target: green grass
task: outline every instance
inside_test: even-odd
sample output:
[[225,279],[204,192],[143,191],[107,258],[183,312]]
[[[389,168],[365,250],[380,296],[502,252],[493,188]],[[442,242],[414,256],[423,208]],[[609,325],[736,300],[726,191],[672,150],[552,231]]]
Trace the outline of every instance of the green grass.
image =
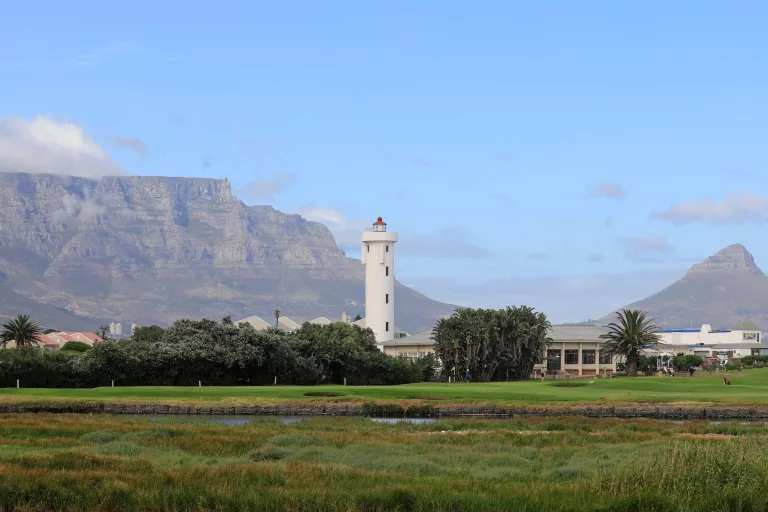
[[762,454],[768,430],[768,425],[731,423],[715,425],[699,421],[679,423],[645,420],[532,417],[512,420],[453,420],[429,424],[380,424],[364,418],[318,418],[290,424],[267,419],[244,426],[226,426],[204,422],[155,421],[102,415],[0,414],[0,510],[309,510],[336,511],[411,510],[415,511],[590,510],[766,510],[768,502],[762,486],[768,477],[768,462]]
[[[666,378],[654,377],[596,379],[592,382],[580,380],[542,382],[537,380],[506,383],[425,383],[394,386],[272,386],[250,387],[110,387],[91,389],[24,389],[6,388],[0,389],[0,401],[51,401],[140,402],[227,405],[291,402],[349,402],[386,401],[432,403],[441,407],[453,403],[482,403],[555,405],[572,403],[591,404],[608,402],[613,404],[642,402],[661,403],[768,404],[768,368],[731,374],[732,386],[724,386],[721,377],[702,375],[691,378],[685,377]],[[339,393],[344,396],[307,396],[308,392],[315,395],[322,393]]]

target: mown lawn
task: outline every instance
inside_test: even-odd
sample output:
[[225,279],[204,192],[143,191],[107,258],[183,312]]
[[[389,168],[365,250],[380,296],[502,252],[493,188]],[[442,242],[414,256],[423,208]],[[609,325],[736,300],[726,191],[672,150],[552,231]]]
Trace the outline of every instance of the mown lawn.
[[[107,387],[92,389],[30,389],[0,388],[0,401],[69,401],[142,402],[237,405],[244,404],[307,401],[420,401],[438,404],[458,403],[545,404],[587,403],[621,403],[644,402],[676,403],[759,404],[768,404],[768,369],[755,369],[741,373],[731,372],[731,386],[724,386],[721,377],[704,375],[692,377],[645,377],[585,380],[552,381],[542,382],[537,380],[505,383],[425,383],[394,386],[283,386],[235,387]],[[340,397],[311,397],[305,393],[341,393]]]
[[572,418],[530,418],[510,420],[453,420],[424,425],[375,423],[366,418],[319,418],[288,424],[266,419],[243,426],[226,426],[204,422],[155,421],[102,415],[0,414],[0,509],[33,511],[64,510],[295,510],[343,511],[404,510],[418,511],[665,510],[765,510],[768,505],[764,484],[768,479],[768,460],[763,455],[768,426],[731,423],[715,425],[704,422],[671,423],[662,421]]

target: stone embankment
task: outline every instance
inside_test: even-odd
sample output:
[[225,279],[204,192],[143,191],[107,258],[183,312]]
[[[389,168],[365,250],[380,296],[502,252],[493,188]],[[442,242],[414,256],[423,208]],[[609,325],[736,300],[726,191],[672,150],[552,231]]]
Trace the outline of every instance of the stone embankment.
[[438,407],[430,405],[412,405],[393,403],[342,404],[338,403],[293,403],[226,406],[135,403],[59,402],[0,403],[0,413],[61,413],[179,415],[237,415],[334,416],[439,417],[446,418],[471,417],[504,418],[518,416],[574,416],[597,417],[672,419],[726,420],[731,419],[768,419],[768,407],[724,406],[708,406],[643,405],[601,406],[578,405],[570,406],[509,406],[489,404],[457,404]]

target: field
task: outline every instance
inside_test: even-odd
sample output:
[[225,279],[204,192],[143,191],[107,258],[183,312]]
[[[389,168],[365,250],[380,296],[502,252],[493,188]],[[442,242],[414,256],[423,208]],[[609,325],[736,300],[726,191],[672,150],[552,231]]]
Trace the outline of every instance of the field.
[[287,424],[274,420],[260,420],[244,426],[228,426],[197,420],[188,422],[94,415],[25,414],[0,416],[0,509],[36,511],[59,510],[411,510],[415,511],[608,510],[766,510],[768,499],[763,487],[768,478],[768,460],[763,456],[768,425],[754,424],[570,418],[443,421],[431,424],[380,424],[364,418],[319,418]]
[[[730,375],[732,386],[724,386],[721,377],[705,374],[692,377],[647,377],[583,380],[552,381],[542,382],[537,380],[506,383],[426,383],[395,386],[283,386],[237,387],[107,387],[92,389],[30,389],[0,388],[0,402],[52,402],[61,401],[94,402],[132,402],[225,405],[302,402],[364,402],[368,401],[446,404],[489,403],[528,405],[599,404],[650,403],[751,405],[768,404],[768,369],[756,369]],[[307,396],[307,393],[334,393],[342,396],[328,397]]]

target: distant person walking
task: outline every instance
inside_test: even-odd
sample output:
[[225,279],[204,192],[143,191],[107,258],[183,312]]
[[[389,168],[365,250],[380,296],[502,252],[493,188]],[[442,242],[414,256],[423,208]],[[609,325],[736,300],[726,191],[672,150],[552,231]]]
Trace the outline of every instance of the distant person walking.
[[471,381],[471,376],[469,368],[467,368],[465,376],[466,381],[469,382]]
[[689,369],[689,373],[690,377],[692,377],[694,373],[695,369],[694,367],[690,367]]

